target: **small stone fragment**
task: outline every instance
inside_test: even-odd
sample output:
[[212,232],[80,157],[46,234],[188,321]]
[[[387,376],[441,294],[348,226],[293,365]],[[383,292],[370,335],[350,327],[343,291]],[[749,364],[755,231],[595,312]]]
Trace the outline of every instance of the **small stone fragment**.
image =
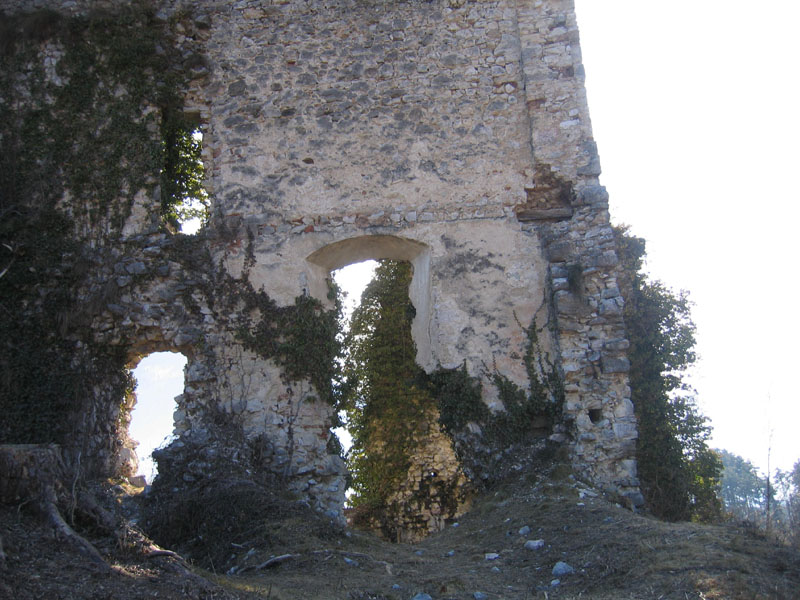
[[485,556],[485,560],[489,561],[490,560],[495,560],[501,556],[497,553],[487,553],[483,556]]
[[522,536],[527,536],[530,532],[530,527],[526,525],[519,529],[518,534]]
[[474,600],[487,600],[488,597],[487,594],[480,592],[475,592],[473,595]]
[[246,90],[246,83],[242,80],[237,80],[229,85],[228,92],[230,96],[238,96],[243,94]]
[[569,574],[573,573],[574,569],[567,563],[562,561],[558,561],[553,568],[552,573],[553,575],[558,577]]
[[530,540],[526,541],[524,547],[528,550],[538,550],[544,547],[545,543],[543,539],[537,540]]
[[413,596],[411,600],[432,600],[432,598],[429,594],[425,593],[419,593],[414,596]]

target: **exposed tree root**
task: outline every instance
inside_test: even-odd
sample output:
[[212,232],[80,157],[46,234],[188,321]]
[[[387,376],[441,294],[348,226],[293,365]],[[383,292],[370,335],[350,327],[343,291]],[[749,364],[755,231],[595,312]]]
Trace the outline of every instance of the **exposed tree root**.
[[[64,491],[65,470],[59,447],[53,444],[47,445],[0,445],[0,502],[11,504],[18,504],[30,503],[53,529],[58,537],[68,542],[100,569],[108,572],[111,568],[93,545],[75,531],[64,519],[58,507],[58,490]],[[114,530],[114,518],[105,511],[87,494],[80,494],[77,500],[73,498],[77,508],[92,518],[100,525],[109,530]]]
[[269,559],[253,568],[256,570],[260,570],[271,567],[297,557],[300,555],[286,554]]
[[182,557],[176,553],[172,551],[160,549],[153,549],[146,554],[146,558],[149,559],[163,557],[168,557],[175,558],[182,561]]
[[161,565],[168,570],[177,573],[186,578],[190,579],[203,588],[207,589],[211,587],[211,583],[201,576],[194,573],[184,559],[180,555],[175,552],[163,549],[152,543],[144,556],[148,559],[166,558],[171,560]]
[[357,552],[346,551],[325,549],[326,550],[312,551],[311,554],[326,554],[331,555],[335,554],[350,557],[354,557],[367,559],[377,564],[383,565],[389,575],[393,575],[392,564],[385,561],[375,559],[374,557],[368,554]]
[[68,541],[82,554],[89,559],[97,566],[105,571],[109,571],[110,567],[92,544],[73,530],[64,520],[54,502],[51,501],[39,502],[39,509],[45,517],[48,523],[60,537]]
[[84,515],[109,533],[114,532],[118,532],[119,528],[118,518],[98,504],[96,498],[91,494],[85,491],[79,491],[77,499],[77,508]]

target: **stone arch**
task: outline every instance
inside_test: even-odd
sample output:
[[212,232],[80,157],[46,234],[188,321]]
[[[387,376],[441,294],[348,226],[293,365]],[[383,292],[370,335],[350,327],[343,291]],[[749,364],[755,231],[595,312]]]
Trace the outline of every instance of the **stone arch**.
[[430,329],[431,317],[431,250],[428,245],[412,239],[389,235],[364,235],[330,243],[316,250],[306,258],[310,274],[308,281],[309,291],[314,297],[323,300],[327,298],[328,284],[331,272],[347,265],[368,260],[390,259],[408,261],[413,266],[413,276],[409,291],[409,296],[416,310],[416,315],[412,324],[412,336],[417,348],[416,362],[424,369],[429,372],[436,368],[432,350]]
[[[415,402],[433,401],[422,415],[407,414],[408,419],[416,424],[407,433],[414,449],[407,455],[408,466],[401,467],[402,474],[392,481],[392,490],[383,498],[380,510],[365,505],[345,509],[348,522],[359,528],[369,530],[387,539],[398,542],[416,542],[433,532],[439,531],[462,514],[468,505],[471,488],[451,439],[441,428],[438,405],[428,391],[415,390]],[[317,298],[325,299],[328,292],[327,282],[332,272],[347,265],[368,260],[390,260],[403,261],[412,265],[412,279],[408,289],[409,298],[415,309],[415,317],[411,324],[411,335],[416,347],[415,362],[429,372],[435,369],[435,358],[431,343],[432,299],[432,247],[417,240],[391,235],[363,235],[330,243],[319,248],[307,256],[307,290]],[[397,464],[395,450],[385,451],[393,442],[379,442],[373,445],[363,438],[367,454],[386,464]],[[385,426],[384,416],[373,417],[371,422],[378,429]],[[396,388],[416,388],[405,380],[395,379]],[[394,400],[413,397],[400,394]]]

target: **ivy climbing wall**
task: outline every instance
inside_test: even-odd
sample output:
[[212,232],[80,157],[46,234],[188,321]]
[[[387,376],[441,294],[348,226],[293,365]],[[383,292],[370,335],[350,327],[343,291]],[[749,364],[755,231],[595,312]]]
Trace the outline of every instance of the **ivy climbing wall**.
[[[80,365],[87,373],[73,399],[48,404],[52,415],[69,415],[66,430],[50,436],[97,473],[118,470],[127,401],[125,367],[147,351],[171,349],[187,354],[186,385],[175,416],[177,440],[161,454],[163,463],[186,474],[186,482],[212,476],[226,459],[281,477],[287,487],[338,519],[345,493],[345,470],[329,431],[335,420],[335,315],[326,280],[331,269],[371,257],[411,261],[414,270],[410,293],[416,312],[412,329],[419,367],[433,377],[442,370],[463,368],[490,414],[509,412],[506,382],[526,394],[531,388],[530,325],[537,330],[542,369],[558,376],[558,391],[547,394],[549,426],[542,433],[539,421],[522,422],[521,429],[569,447],[578,474],[608,491],[640,503],[634,458],[636,429],[627,378],[622,301],[616,282],[618,264],[589,119],[574,9],[571,0],[285,0],[278,2],[162,2],[151,8],[120,3],[0,1],[7,18],[3,38],[3,153],[4,189],[3,210],[27,223],[28,238],[5,226],[14,261],[0,287],[24,264],[43,277],[13,280],[27,334],[58,341],[65,372]],[[173,235],[165,227],[162,130],[177,114],[200,127],[210,211],[208,223],[196,236]],[[39,425],[29,418],[38,401],[32,396],[16,426],[2,432],[7,439],[24,441]],[[27,255],[39,230],[70,252]],[[52,315],[38,290],[75,299]],[[466,434],[457,439],[479,440],[487,423],[460,422]],[[17,363],[3,368],[19,375],[28,367]]]

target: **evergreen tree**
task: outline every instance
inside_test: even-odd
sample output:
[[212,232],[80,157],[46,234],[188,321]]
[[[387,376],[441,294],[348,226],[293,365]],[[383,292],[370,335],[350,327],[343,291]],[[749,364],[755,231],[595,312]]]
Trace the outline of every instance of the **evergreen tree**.
[[777,470],[774,478],[779,497],[781,501],[778,516],[780,536],[795,547],[800,549],[800,460],[797,460],[790,471]]
[[198,218],[204,225],[209,216],[210,200],[203,184],[205,173],[202,157],[202,144],[199,130],[190,126],[182,119],[170,114],[164,121],[162,128],[162,152],[164,165],[161,173],[162,217],[174,230],[180,231],[183,224],[191,219]]
[[408,294],[413,269],[409,263],[388,260],[380,262],[373,279],[363,292],[360,305],[355,309],[345,343],[347,350],[344,368],[345,384],[343,392],[342,407],[346,414],[348,428],[353,438],[353,444],[348,454],[348,464],[352,477],[351,485],[355,493],[350,499],[352,506],[382,507],[409,470],[411,453],[418,438],[426,433],[432,418],[437,419],[436,402],[424,384],[420,384],[422,371],[415,362],[416,349],[411,336],[411,323],[415,313]]
[[691,305],[686,292],[675,294],[660,282],[649,280],[642,271],[645,252],[645,240],[630,235],[625,227],[614,229],[622,266],[619,285],[626,302],[624,316],[630,345],[629,356],[631,363],[630,377],[631,393],[639,428],[637,458],[642,491],[650,508],[655,515],[668,520],[711,520],[720,516],[721,506],[716,494],[722,466],[718,456],[706,445],[712,429],[697,409],[694,390],[685,382],[686,371],[695,363],[695,327],[690,314]]
[[765,500],[767,488],[766,479],[759,475],[754,465],[740,456],[724,450],[718,450],[724,468],[722,478],[720,492],[725,509],[737,517],[757,523],[762,522],[766,504]]

